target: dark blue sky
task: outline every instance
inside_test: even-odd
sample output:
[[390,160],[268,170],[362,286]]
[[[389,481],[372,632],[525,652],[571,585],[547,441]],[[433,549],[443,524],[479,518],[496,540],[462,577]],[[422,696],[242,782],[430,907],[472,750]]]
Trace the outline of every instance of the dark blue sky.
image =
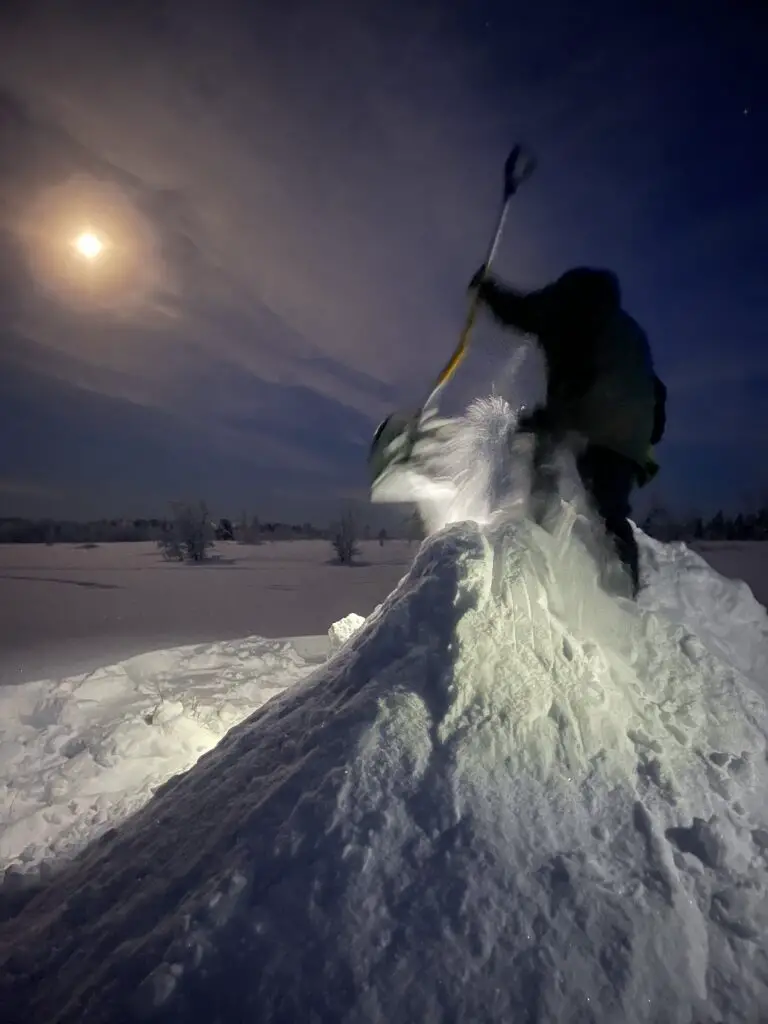
[[[137,0],[127,3],[21,0],[2,5],[0,37],[0,514],[151,515],[179,496],[202,494],[221,515],[246,505],[266,515],[322,516],[365,487],[365,454],[372,430],[386,412],[416,401],[454,343],[464,309],[466,283],[482,256],[496,208],[500,167],[512,140],[522,136],[539,155],[540,169],[515,202],[498,270],[521,285],[539,285],[576,262],[610,266],[621,276],[627,307],[644,324],[670,391],[669,428],[652,497],[686,510],[755,503],[768,495],[764,449],[768,430],[768,76],[764,71],[768,16],[764,2],[557,3],[288,0],[272,3]],[[490,389],[509,340],[485,323],[461,388]],[[112,246],[103,260],[90,267],[73,260],[67,243],[83,225],[102,233]]]

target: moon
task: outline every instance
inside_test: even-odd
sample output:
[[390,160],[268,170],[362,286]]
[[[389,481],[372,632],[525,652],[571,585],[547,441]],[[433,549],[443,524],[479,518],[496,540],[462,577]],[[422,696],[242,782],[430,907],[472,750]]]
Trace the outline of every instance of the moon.
[[75,238],[73,242],[74,248],[81,256],[90,261],[95,260],[103,252],[104,246],[101,240],[92,232],[88,231],[84,231]]
[[156,318],[164,323],[168,314],[164,309],[178,286],[165,257],[158,231],[136,202],[134,195],[115,183],[78,174],[41,189],[18,214],[16,228],[36,285],[63,305],[76,310],[100,311],[125,317]]

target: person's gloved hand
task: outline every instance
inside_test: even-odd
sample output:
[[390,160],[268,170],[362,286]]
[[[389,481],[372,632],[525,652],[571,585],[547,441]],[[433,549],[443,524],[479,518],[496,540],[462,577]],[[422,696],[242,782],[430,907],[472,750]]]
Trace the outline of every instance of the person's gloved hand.
[[473,292],[479,290],[482,284],[489,279],[487,268],[484,263],[475,273],[471,279],[468,286],[468,291]]

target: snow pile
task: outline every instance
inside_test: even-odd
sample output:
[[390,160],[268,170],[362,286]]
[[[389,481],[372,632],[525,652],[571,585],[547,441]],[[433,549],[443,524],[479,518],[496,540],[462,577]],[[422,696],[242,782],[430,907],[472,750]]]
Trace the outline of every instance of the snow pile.
[[0,878],[40,870],[46,877],[54,860],[71,855],[144,805],[163,782],[193,765],[200,755],[213,748],[231,727],[311,670],[289,643],[252,637],[244,641],[217,643],[152,652],[88,674],[61,680],[49,680],[0,689]]
[[646,577],[646,584],[640,595],[640,604],[663,615],[695,632],[712,654],[728,663],[751,680],[756,689],[764,696],[768,693],[768,615],[764,606],[758,602],[745,582],[726,578],[714,571],[705,559],[681,542],[663,544],[636,530],[641,547],[641,564]]
[[331,655],[336,654],[359,629],[364,625],[365,621],[364,617],[352,612],[337,622],[333,623],[328,632],[329,642],[329,651]]
[[[0,1000],[7,1023],[130,1021],[403,1021],[676,1022],[755,1021],[768,1002],[768,825],[765,703],[754,685],[710,644],[676,623],[601,591],[586,546],[568,532],[552,534],[527,523],[453,526],[425,542],[405,580],[328,664],[235,727],[187,773],[172,779],[131,820],[90,848],[0,927]],[[711,571],[696,581],[701,594],[720,580]]]

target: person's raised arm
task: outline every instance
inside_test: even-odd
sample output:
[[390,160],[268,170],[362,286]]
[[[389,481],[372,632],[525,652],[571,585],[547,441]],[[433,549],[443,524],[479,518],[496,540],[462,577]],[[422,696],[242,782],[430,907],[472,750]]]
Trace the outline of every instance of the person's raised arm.
[[473,277],[469,287],[471,291],[477,290],[479,300],[501,324],[512,327],[524,333],[535,334],[541,333],[543,311],[540,293],[520,291],[503,284],[491,275],[486,274],[483,267]]

